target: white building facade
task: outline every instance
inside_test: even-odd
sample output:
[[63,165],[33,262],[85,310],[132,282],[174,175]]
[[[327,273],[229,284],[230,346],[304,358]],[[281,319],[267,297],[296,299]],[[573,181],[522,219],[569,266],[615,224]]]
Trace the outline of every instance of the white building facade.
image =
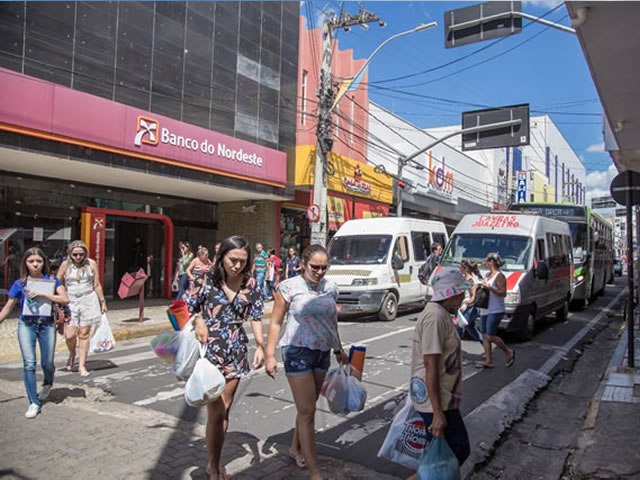
[[[401,194],[403,215],[444,221],[448,227],[454,227],[464,214],[489,211],[493,207],[497,192],[497,187],[493,179],[495,167],[474,156],[468,155],[448,143],[439,143],[414,159],[399,171],[399,156],[408,156],[437,141],[439,137],[428,132],[370,101],[369,108],[370,118],[369,122],[368,153],[369,163],[400,179],[403,186]],[[398,204],[398,188],[396,188],[394,204]]]

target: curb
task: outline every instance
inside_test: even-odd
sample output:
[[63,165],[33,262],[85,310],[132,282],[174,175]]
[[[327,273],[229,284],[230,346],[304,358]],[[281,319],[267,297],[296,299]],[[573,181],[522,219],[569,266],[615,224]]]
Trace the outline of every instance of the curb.
[[[155,335],[159,334],[162,331],[171,330],[171,325],[167,322],[165,323],[159,323],[151,325],[134,327],[123,326],[112,328],[112,332],[116,341],[129,340],[137,338]],[[262,321],[269,321],[271,317],[271,313],[263,315]]]

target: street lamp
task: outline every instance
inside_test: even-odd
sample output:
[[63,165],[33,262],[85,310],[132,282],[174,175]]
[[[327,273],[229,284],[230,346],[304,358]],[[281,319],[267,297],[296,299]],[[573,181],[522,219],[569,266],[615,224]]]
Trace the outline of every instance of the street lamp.
[[[437,22],[431,22],[429,23],[421,24],[409,30],[392,35],[381,43],[369,56],[356,74],[352,78],[350,83],[355,82],[364,72],[373,58],[385,45],[398,38],[407,35],[427,30],[437,26]],[[338,93],[331,108],[327,113],[328,116],[337,105],[340,100],[345,96],[348,90],[348,84],[346,88],[342,88]]]
[[324,27],[324,38],[323,59],[321,75],[321,92],[319,105],[318,128],[314,174],[313,203],[317,206],[320,213],[319,219],[311,225],[311,243],[326,244],[327,222],[326,208],[327,198],[326,172],[327,156],[331,148],[327,124],[331,113],[347,92],[352,84],[362,75],[373,58],[385,45],[398,38],[407,35],[427,30],[437,26],[437,21],[419,25],[409,30],[392,35],[380,44],[369,56],[356,74],[349,83],[345,82],[332,103],[327,102],[331,97],[330,78],[330,71],[331,53],[333,46],[331,42],[331,32],[334,25],[326,20]]

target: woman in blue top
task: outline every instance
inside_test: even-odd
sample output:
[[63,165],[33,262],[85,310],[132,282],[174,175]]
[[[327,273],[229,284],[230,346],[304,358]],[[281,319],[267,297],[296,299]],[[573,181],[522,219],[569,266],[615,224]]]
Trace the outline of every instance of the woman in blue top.
[[282,281],[277,288],[268,334],[266,360],[266,373],[274,379],[277,369],[275,352],[283,321],[286,315],[285,330],[279,342],[282,352],[285,373],[292,392],[297,412],[295,430],[289,454],[301,468],[308,467],[311,480],[321,480],[321,476],[317,461],[315,438],[315,413],[317,400],[329,366],[332,348],[338,363],[346,364],[349,359],[342,348],[338,330],[337,305],[338,290],[336,284],[324,278],[328,268],[328,255],[326,249],[317,243],[306,248],[302,255],[301,275]]
[[[40,411],[42,403],[47,399],[53,383],[55,370],[54,359],[56,335],[56,328],[54,323],[52,303],[68,303],[68,298],[64,287],[56,277],[50,274],[50,263],[48,258],[41,248],[29,248],[25,253],[20,265],[21,278],[15,281],[8,293],[9,298],[5,306],[0,312],[0,324],[4,321],[16,303],[20,305],[20,317],[18,325],[18,338],[23,358],[24,369],[23,378],[30,406],[25,414],[26,418],[35,418]],[[44,374],[43,388],[38,396],[35,369],[36,371],[36,340],[40,346],[41,364]],[[51,294],[29,289],[29,283],[36,280],[47,280],[52,282]],[[37,311],[49,312],[44,315]]]

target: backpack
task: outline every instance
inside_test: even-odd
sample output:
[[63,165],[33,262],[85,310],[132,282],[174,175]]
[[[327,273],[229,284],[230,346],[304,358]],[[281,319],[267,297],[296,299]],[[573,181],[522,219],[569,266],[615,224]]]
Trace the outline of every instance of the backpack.
[[438,261],[438,255],[431,254],[426,260],[424,264],[420,266],[418,273],[418,278],[422,284],[427,285],[430,277]]

